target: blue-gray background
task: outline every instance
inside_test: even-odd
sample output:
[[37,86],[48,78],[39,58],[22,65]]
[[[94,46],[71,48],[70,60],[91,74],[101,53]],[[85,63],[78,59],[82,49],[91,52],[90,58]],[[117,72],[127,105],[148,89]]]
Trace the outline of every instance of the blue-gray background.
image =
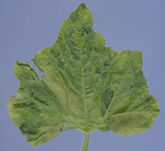
[[[116,51],[123,49],[139,50],[143,51],[143,56],[144,62],[143,69],[150,91],[159,102],[159,106],[161,111],[152,128],[151,128],[144,133],[126,137],[122,137],[115,133],[110,131],[105,133],[96,131],[91,134],[91,138],[88,151],[165,151],[165,98],[165,30],[165,1],[163,0],[87,0],[85,2],[92,12],[94,17],[94,29],[98,32],[102,33],[106,40],[107,45],[112,47]],[[38,147],[34,147],[28,144],[26,137],[21,134],[18,127],[12,124],[8,114],[6,104],[11,94],[14,94],[19,85],[19,83],[14,76],[12,71],[14,63],[17,59],[21,61],[28,61],[32,64],[30,60],[35,54],[39,50],[54,43],[57,37],[60,25],[68,16],[71,12],[75,10],[82,1],[80,0],[0,0],[0,151],[79,151],[82,143],[83,137],[79,131],[73,130],[59,134],[54,141],[52,140]]]

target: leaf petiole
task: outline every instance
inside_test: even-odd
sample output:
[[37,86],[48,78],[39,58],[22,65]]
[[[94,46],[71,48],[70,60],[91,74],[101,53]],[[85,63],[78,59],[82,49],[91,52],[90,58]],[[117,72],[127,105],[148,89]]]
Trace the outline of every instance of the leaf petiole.
[[84,138],[83,145],[81,151],[88,151],[89,137],[90,134],[88,133],[84,133]]

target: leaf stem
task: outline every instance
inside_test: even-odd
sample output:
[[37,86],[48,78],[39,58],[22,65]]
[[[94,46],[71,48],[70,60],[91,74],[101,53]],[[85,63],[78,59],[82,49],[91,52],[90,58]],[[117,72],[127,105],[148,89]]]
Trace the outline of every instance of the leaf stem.
[[90,134],[88,133],[84,133],[84,138],[83,145],[81,151],[88,151],[89,137]]

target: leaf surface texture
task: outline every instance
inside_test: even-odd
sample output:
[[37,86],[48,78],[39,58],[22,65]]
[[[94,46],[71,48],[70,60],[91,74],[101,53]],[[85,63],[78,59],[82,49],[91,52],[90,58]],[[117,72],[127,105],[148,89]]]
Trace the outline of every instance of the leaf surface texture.
[[97,129],[104,131],[112,130],[120,135],[130,135],[143,132],[152,126],[155,119],[159,112],[158,104],[154,97],[150,93],[146,81],[142,71],[142,52],[140,51],[123,50],[118,52],[114,51],[109,47],[105,47],[105,40],[103,36],[92,29],[93,23],[93,17],[89,9],[88,9],[83,2],[63,23],[60,29],[58,37],[54,45],[43,49],[38,52],[32,60],[39,70],[45,73],[42,77],[42,79],[39,78],[35,70],[27,63],[16,62],[14,68],[14,72],[17,79],[20,80],[20,86],[17,92],[17,97],[13,96],[12,95],[8,103],[8,110],[11,118],[15,125],[19,126],[22,134],[27,136],[29,142],[34,145],[38,145],[48,141],[50,139],[52,139],[61,132],[72,128],[89,133]]

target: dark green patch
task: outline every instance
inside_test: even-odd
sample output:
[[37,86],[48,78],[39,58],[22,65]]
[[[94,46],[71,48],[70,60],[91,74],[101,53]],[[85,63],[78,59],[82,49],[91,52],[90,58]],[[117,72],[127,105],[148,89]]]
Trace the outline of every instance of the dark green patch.
[[58,64],[57,64],[59,68],[64,69],[64,62],[60,59],[57,60]]
[[92,28],[88,26],[85,27],[85,26],[80,29],[81,36],[83,36],[90,33],[92,30]]
[[37,134],[37,130],[32,126],[29,124],[25,123],[23,124],[19,127],[21,131],[22,134],[25,135],[33,135]]
[[70,15],[70,18],[72,22],[76,22],[76,20],[77,20],[79,15],[78,12],[75,11],[75,12]]
[[108,72],[107,71],[106,71],[102,73],[101,76],[104,80],[107,76],[108,74]]
[[103,115],[104,115],[109,106],[110,103],[114,95],[114,94],[111,88],[107,88],[103,93],[101,101],[102,101],[103,105],[101,109],[102,116]]
[[96,73],[99,74],[101,73],[101,68],[99,67],[97,68],[96,69]]
[[37,97],[34,96],[34,99],[42,104],[49,106],[48,105],[47,100],[42,100]]
[[20,101],[16,103],[12,106],[15,108],[26,108],[31,106],[35,104],[32,102],[24,102]]
[[104,65],[105,67],[109,65],[109,62],[108,61],[104,61]]

